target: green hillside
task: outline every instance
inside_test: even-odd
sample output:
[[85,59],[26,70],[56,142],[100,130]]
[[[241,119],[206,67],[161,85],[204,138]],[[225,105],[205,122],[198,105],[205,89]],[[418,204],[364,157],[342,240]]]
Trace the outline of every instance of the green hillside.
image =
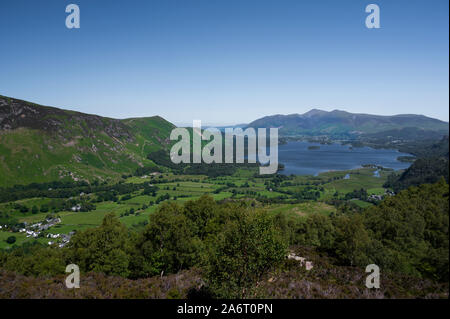
[[0,186],[69,179],[76,180],[90,180],[97,179],[101,180],[116,179],[122,174],[128,174],[133,172],[139,167],[154,164],[147,156],[149,152],[167,148],[169,144],[169,135],[174,125],[157,116],[145,118],[119,120],[39,105],[16,99],[0,96]]

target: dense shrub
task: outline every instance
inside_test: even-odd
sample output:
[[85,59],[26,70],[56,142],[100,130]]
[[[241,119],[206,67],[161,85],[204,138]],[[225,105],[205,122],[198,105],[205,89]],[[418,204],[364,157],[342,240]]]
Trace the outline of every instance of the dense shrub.
[[261,212],[243,208],[244,209],[234,211],[236,218],[231,219],[225,224],[223,232],[219,233],[210,246],[206,258],[206,277],[210,286],[217,296],[228,298],[243,298],[253,296],[255,286],[268,271],[279,265],[286,255],[287,246],[274,226],[273,221]]
[[11,236],[7,238],[6,241],[8,244],[14,244],[16,242],[16,238],[15,236]]

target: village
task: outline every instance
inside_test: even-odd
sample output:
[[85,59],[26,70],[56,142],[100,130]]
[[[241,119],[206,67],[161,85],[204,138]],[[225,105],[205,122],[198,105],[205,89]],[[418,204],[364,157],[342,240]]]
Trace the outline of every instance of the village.
[[[48,233],[44,234],[44,232],[49,230],[52,227],[62,222],[60,217],[47,217],[44,221],[28,225],[27,221],[23,223],[23,227],[18,229],[11,229],[10,232],[17,232],[26,234],[26,238],[47,238],[50,240],[46,243],[49,245],[56,245],[60,248],[65,247],[69,243],[71,238],[75,233],[74,231],[67,233],[69,234],[52,233]],[[0,226],[0,230],[8,230],[8,225]],[[76,210],[76,206],[72,208]]]

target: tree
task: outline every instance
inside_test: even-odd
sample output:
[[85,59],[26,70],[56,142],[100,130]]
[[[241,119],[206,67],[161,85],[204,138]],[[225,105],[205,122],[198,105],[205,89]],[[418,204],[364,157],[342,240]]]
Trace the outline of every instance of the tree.
[[8,244],[14,244],[16,242],[16,238],[15,236],[11,236],[7,238],[6,241]]
[[63,250],[44,246],[37,242],[26,242],[19,247],[15,247],[8,250],[8,252],[3,255],[3,260],[0,261],[1,268],[23,274],[27,276],[51,275],[64,274],[64,272],[66,265],[63,255]]
[[164,271],[165,273],[177,272],[182,269],[190,267],[198,262],[201,249],[201,242],[195,234],[193,224],[183,213],[183,208],[175,203],[169,203],[165,202],[150,218],[149,223],[143,232],[136,241],[136,256],[142,256],[144,261],[151,262],[140,266],[133,262],[133,265],[139,267],[134,271],[146,273],[150,271],[157,272]]
[[37,214],[39,211],[38,207],[35,205],[32,207],[32,214]]
[[49,208],[47,204],[42,204],[40,209],[40,213],[41,212],[45,213],[49,211]]
[[308,246],[314,246],[319,247],[323,249],[327,249],[331,248],[334,242],[335,230],[331,220],[329,217],[316,213],[308,215],[307,222],[303,224],[305,228],[305,244]]
[[370,261],[366,254],[370,241],[369,236],[364,225],[362,215],[351,215],[353,216],[339,215],[334,221],[336,234],[334,246],[337,257],[346,264],[362,266],[370,264]]
[[73,236],[69,245],[69,251],[68,256],[69,262],[77,264],[82,271],[91,271],[102,272],[108,275],[119,275],[125,277],[129,275],[128,267],[130,259],[129,253],[130,249],[130,244],[127,229],[114,214],[110,213],[105,216],[100,226],[95,228],[79,232]]
[[21,213],[25,213],[29,211],[29,208],[26,206],[22,206],[21,205],[20,210]]
[[195,227],[195,231],[199,238],[203,240],[208,233],[207,229],[207,225],[213,218],[218,209],[217,205],[213,198],[207,195],[204,195],[195,201],[188,201],[184,206],[184,213],[193,223]]
[[234,216],[225,225],[223,230],[209,246],[208,253],[206,257],[206,276],[209,285],[219,297],[230,298],[242,298],[254,296],[256,285],[268,271],[279,264],[286,257],[287,246],[274,226],[273,221],[263,213],[241,206],[229,212]]

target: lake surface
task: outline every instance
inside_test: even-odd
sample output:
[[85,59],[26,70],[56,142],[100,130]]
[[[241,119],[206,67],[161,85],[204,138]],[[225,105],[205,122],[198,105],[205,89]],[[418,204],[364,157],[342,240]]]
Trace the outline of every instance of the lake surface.
[[[403,156],[411,156],[411,154],[402,153],[395,150],[387,149],[374,149],[369,147],[353,148],[349,145],[334,144],[328,145],[322,145],[317,143],[301,142],[290,142],[283,145],[279,145],[279,163],[285,164],[285,169],[279,173],[288,175],[292,174],[299,175],[316,175],[322,172],[334,170],[345,170],[358,168],[365,164],[373,164],[396,170],[408,168],[411,164],[398,161],[396,157]],[[311,146],[319,146],[319,149],[307,149]]]

